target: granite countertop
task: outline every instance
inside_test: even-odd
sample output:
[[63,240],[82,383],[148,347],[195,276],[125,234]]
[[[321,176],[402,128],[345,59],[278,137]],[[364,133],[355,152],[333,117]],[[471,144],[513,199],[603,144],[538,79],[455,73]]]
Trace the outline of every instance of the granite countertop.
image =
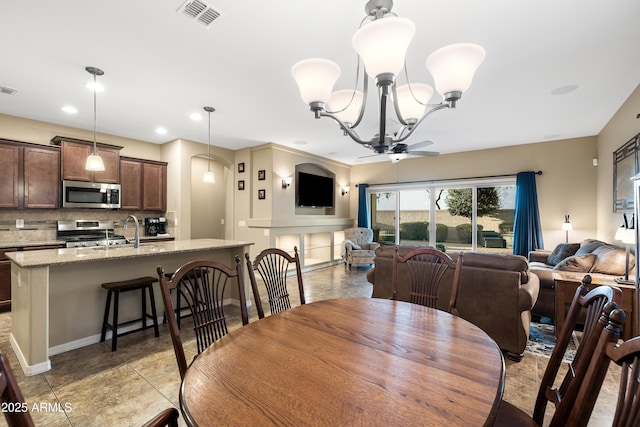
[[67,242],[60,240],[46,240],[42,241],[32,240],[26,240],[6,241],[2,240],[4,241],[0,241],[0,248],[22,248],[38,246],[46,246],[65,245]]
[[126,258],[151,256],[207,250],[235,248],[254,244],[241,241],[214,239],[196,239],[189,240],[165,241],[142,243],[139,248],[134,248],[132,244],[107,247],[102,246],[87,248],[67,248],[18,252],[10,252],[5,255],[20,267],[29,268],[76,263],[91,262],[97,262],[105,260],[114,260]]

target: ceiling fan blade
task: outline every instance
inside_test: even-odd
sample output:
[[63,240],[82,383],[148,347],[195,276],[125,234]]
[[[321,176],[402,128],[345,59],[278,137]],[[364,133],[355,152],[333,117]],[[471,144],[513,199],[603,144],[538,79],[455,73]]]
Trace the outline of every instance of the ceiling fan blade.
[[415,156],[437,156],[441,153],[433,151],[432,151],[408,151],[407,154]]
[[381,154],[386,154],[384,153],[375,153],[377,154],[373,154],[364,156],[357,157],[357,159],[361,159],[375,157],[379,156]]
[[422,148],[433,144],[433,142],[428,140],[426,140],[424,141],[418,142],[410,145],[406,148],[409,150],[414,150],[420,148]]

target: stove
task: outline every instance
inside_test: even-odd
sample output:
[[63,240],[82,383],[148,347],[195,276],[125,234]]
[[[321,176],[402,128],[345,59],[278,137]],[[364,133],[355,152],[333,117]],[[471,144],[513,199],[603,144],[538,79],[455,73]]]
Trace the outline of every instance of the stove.
[[122,235],[118,235],[114,233],[114,220],[59,220],[57,223],[57,239],[66,241],[66,248],[84,247],[105,246],[120,245],[127,244],[126,238]]

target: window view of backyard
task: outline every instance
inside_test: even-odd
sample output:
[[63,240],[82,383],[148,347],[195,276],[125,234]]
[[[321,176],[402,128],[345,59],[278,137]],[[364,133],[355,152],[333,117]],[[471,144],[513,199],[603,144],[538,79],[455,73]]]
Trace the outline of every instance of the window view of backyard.
[[512,247],[515,198],[515,180],[512,182],[488,185],[482,184],[448,188],[432,186],[419,188],[410,188],[391,191],[370,191],[372,223],[375,240],[383,244],[394,244],[434,246],[446,252],[471,251],[503,253],[512,253]]

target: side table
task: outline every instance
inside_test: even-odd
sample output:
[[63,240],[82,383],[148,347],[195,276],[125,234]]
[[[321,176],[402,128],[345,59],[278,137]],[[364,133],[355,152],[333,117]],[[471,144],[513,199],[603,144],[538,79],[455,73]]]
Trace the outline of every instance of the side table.
[[[587,273],[563,272],[558,272],[553,275],[555,286],[555,331],[557,336],[563,325],[566,313],[574,297],[576,290],[581,284],[582,279]],[[623,339],[626,340],[638,334],[633,329],[636,314],[633,310],[633,305],[635,289],[634,285],[619,284],[609,278],[598,277],[597,275],[591,274],[592,278],[592,282],[590,286],[590,290],[597,286],[614,286],[621,289],[623,296],[621,307],[627,314],[623,332]]]

